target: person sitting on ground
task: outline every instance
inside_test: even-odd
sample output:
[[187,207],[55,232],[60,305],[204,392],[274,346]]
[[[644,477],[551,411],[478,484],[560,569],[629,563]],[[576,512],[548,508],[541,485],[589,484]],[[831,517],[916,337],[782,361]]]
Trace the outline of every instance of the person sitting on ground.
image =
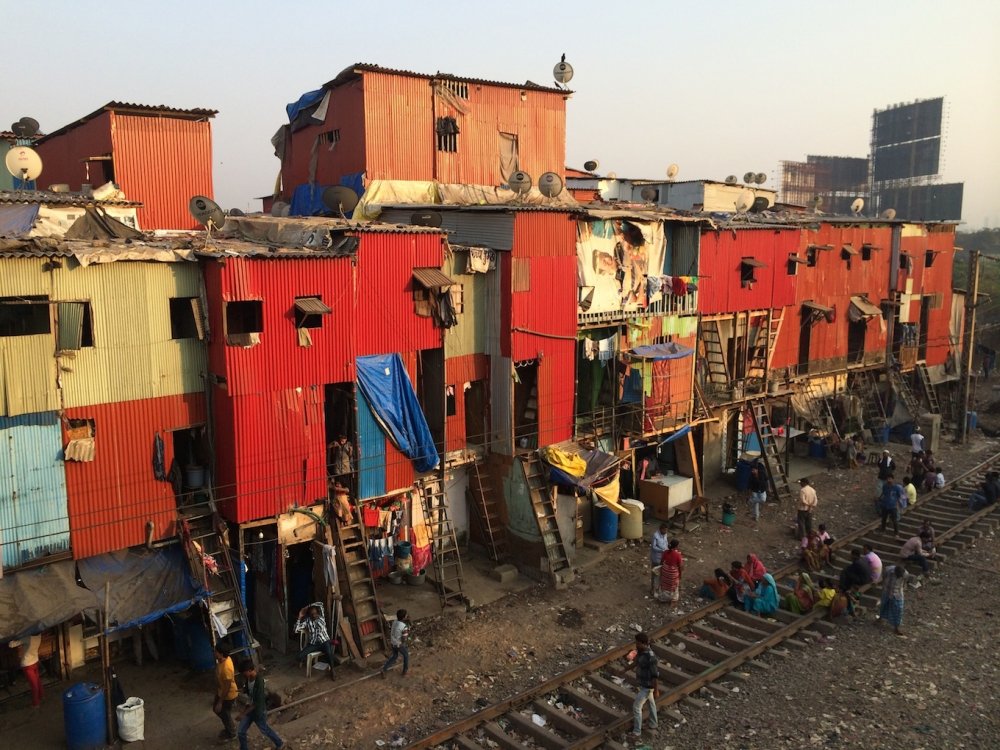
[[867,559],[862,556],[862,551],[854,547],[851,551],[851,562],[842,570],[840,578],[840,590],[847,598],[847,612],[853,617],[856,613],[856,604],[860,597],[859,588],[871,582],[871,572],[867,564]]
[[938,466],[934,470],[933,472],[927,474],[924,479],[924,487],[925,491],[932,491],[942,489],[945,484],[945,479],[942,467]]
[[936,552],[936,533],[930,519],[924,519],[916,534],[921,538],[923,549],[933,556]]
[[918,496],[916,487],[911,477],[909,476],[904,476],[902,484],[904,492],[906,496],[906,506],[912,506],[916,504]]
[[831,620],[840,615],[843,611],[846,605],[845,599],[839,594],[831,580],[827,578],[819,578],[817,596],[814,606],[817,607],[827,609],[827,618]]
[[829,545],[833,543],[833,537],[829,532],[826,524],[818,524],[818,532],[821,540],[824,544]]
[[699,591],[699,597],[709,600],[721,600],[727,596],[732,586],[732,580],[723,570],[716,568],[712,578],[704,579],[703,584]]
[[767,573],[767,569],[757,555],[753,553],[748,553],[746,557],[745,569],[751,581],[756,585],[763,577]]
[[815,604],[818,597],[818,590],[808,573],[802,572],[796,577],[794,590],[785,596],[785,604],[787,609],[794,614],[803,614],[810,611]]
[[754,592],[750,593],[744,601],[744,610],[763,616],[770,616],[777,610],[779,603],[777,588],[775,581],[769,573],[765,573],[755,588]]
[[875,552],[871,544],[865,543],[863,546],[863,554],[867,561],[870,572],[871,582],[877,582],[881,579],[883,567],[882,560]]
[[684,559],[679,549],[679,541],[675,538],[669,542],[667,551],[663,553],[660,563],[660,581],[657,595],[658,601],[665,601],[670,603],[671,608],[675,607],[679,599],[680,583],[684,565]]
[[750,576],[747,570],[740,561],[732,561],[729,576],[733,582],[730,592],[730,598],[737,604],[742,605],[746,598],[747,594],[753,591],[756,584]]
[[802,540],[801,547],[801,560],[804,566],[811,572],[817,572],[821,570],[829,560],[830,556],[830,547],[823,543],[821,535],[818,531],[812,531]]
[[650,559],[651,567],[655,567],[659,565],[663,554],[668,548],[669,541],[667,533],[668,531],[668,524],[664,522],[659,525],[658,531],[654,532],[651,540]]
[[995,472],[988,472],[979,490],[971,494],[968,501],[968,507],[971,512],[976,512],[996,503],[998,499],[997,490],[997,486],[993,479]]
[[928,558],[933,557],[932,553],[927,552],[923,547],[924,541],[929,539],[925,532],[920,535],[911,537],[902,545],[900,552],[900,560],[916,562],[920,567],[924,575],[928,574],[930,569]]

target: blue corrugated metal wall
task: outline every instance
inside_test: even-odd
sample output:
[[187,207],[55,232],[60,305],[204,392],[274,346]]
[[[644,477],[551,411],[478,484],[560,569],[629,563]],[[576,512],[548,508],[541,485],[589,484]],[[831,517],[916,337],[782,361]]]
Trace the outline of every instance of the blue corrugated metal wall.
[[360,390],[356,388],[358,418],[359,454],[358,466],[359,478],[358,498],[362,499],[383,496],[386,491],[386,446],[384,434],[375,419],[368,402]]
[[0,531],[3,568],[13,568],[43,556],[68,550],[70,545],[66,487],[61,430],[58,415],[52,411],[0,419]]

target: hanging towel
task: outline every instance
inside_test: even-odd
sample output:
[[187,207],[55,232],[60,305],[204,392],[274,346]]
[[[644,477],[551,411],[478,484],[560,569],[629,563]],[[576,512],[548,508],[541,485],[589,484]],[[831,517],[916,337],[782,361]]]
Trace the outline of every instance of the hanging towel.
[[607,338],[603,339],[598,342],[598,357],[600,361],[607,361],[613,359],[615,354],[615,335]]
[[325,583],[331,590],[336,591],[337,587],[337,576],[335,550],[333,546],[325,544],[320,545],[324,573]]
[[672,293],[676,296],[683,296],[687,294],[687,283],[683,277],[675,276],[672,280]]
[[594,360],[597,352],[597,342],[589,338],[584,338],[584,357],[588,360]]
[[363,509],[362,515],[364,527],[379,527],[379,513],[378,509],[371,505],[366,505]]

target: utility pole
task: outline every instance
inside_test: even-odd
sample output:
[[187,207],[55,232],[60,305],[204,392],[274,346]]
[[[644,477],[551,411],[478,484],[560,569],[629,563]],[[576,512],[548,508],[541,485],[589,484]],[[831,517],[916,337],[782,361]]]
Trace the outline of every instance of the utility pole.
[[963,368],[961,384],[960,411],[958,422],[958,443],[966,443],[968,435],[968,415],[970,396],[975,334],[975,323],[980,272],[980,252],[973,249],[970,253],[965,307],[963,345]]

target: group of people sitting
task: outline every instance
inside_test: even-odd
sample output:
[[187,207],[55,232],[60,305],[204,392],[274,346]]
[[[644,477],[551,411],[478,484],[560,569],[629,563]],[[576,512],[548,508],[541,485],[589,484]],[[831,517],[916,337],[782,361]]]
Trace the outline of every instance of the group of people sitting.
[[716,569],[712,578],[705,579],[699,593],[702,598],[711,600],[729,598],[733,604],[741,607],[746,611],[765,616],[773,614],[778,608],[780,603],[776,582],[757,555],[750,553],[746,557],[746,562],[732,561],[729,573],[720,568]]
[[969,511],[976,512],[997,503],[1000,498],[1000,472],[993,471],[987,473],[979,490],[971,494],[968,501]]

